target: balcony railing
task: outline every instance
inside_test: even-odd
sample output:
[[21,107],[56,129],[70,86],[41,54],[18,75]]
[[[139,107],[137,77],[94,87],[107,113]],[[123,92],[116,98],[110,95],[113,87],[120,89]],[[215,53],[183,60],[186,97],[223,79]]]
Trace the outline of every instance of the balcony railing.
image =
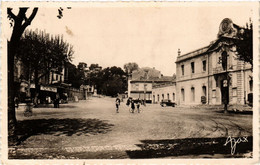
[[[224,70],[222,66],[217,67],[213,68],[213,74],[217,74],[226,72],[226,70]],[[227,71],[231,71],[236,70],[238,69],[237,65],[230,65],[227,67]]]
[[226,72],[226,70],[224,70],[222,66],[218,67],[213,68],[213,74],[217,74]]

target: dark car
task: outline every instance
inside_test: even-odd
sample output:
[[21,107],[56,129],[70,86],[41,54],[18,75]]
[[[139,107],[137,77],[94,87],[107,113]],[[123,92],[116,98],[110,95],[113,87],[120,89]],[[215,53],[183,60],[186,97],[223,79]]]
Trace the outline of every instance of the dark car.
[[170,100],[169,100],[165,99],[167,100],[162,100],[160,103],[161,106],[163,107],[170,106],[175,107],[175,103]]

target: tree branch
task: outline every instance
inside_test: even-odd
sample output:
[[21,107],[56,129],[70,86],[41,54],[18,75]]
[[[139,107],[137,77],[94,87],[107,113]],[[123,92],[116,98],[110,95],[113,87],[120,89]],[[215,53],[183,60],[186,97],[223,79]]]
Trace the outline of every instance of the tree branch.
[[25,19],[25,22],[22,26],[23,30],[24,29],[29,25],[30,25],[35,16],[36,16],[38,9],[36,6],[35,8],[34,8],[32,13],[28,19]]
[[13,14],[12,9],[13,8],[7,8],[7,12],[8,16],[11,16],[9,17],[13,19],[16,20],[17,16]]

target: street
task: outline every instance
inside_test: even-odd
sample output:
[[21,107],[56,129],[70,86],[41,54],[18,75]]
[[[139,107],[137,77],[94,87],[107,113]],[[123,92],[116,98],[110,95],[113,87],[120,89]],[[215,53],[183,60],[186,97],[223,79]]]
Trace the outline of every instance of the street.
[[[87,100],[83,100],[76,103],[61,104],[59,108],[53,108],[53,106],[33,109],[33,117],[24,117],[21,110],[17,110],[18,129],[18,133],[21,143],[15,147],[9,148],[9,158],[17,158],[22,159],[33,158],[56,159],[69,158],[90,159],[103,158],[107,159],[112,158],[176,158],[180,157],[197,158],[203,157],[207,158],[230,157],[250,157],[252,150],[252,115],[240,114],[225,114],[213,108],[200,108],[162,107],[158,104],[147,104],[146,107],[142,106],[143,112],[131,114],[125,100],[120,104],[119,113],[116,113],[115,98],[103,97],[92,97]],[[231,149],[230,144],[223,146],[229,136],[237,138],[247,137],[248,142],[237,144],[235,154],[231,155],[230,151]]]

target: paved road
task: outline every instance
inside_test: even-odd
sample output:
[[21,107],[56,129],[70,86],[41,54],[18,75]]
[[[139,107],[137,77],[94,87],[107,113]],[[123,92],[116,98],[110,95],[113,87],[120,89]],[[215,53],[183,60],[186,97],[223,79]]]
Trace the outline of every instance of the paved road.
[[[227,136],[238,137],[252,137],[252,115],[230,114],[224,114],[217,110],[211,109],[196,109],[165,107],[163,108],[158,105],[147,105],[140,114],[136,113],[129,113],[129,108],[123,101],[120,106],[119,113],[116,113],[115,104],[115,99],[106,97],[104,98],[91,98],[88,100],[77,103],[63,104],[60,109],[48,108],[38,108],[34,110],[33,116],[29,118],[23,117],[22,111],[17,111],[17,116],[19,123],[22,142],[18,147],[23,152],[27,151],[32,153],[36,147],[39,153],[47,148],[64,150],[69,153],[81,153],[74,157],[85,158],[105,158],[110,157],[113,152],[122,151],[121,154],[114,154],[118,158],[136,157],[135,151],[145,150],[150,152],[143,154],[143,157],[147,157],[147,154],[151,154],[151,149],[157,157],[178,156],[194,154],[191,148],[198,152],[198,144],[203,143],[205,149],[205,143],[211,147],[216,143],[225,143]],[[178,143],[181,151],[176,155],[164,152],[165,148],[178,148]],[[231,150],[227,147],[224,153],[222,153],[223,148],[213,151],[220,154],[226,154]],[[158,150],[163,149],[164,154],[158,155]],[[202,154],[213,154],[205,150]],[[102,155],[92,154],[103,151]],[[244,148],[242,152],[247,152],[248,148]],[[189,148],[193,143],[195,147]],[[137,153],[142,159],[142,154]],[[107,155],[103,154],[107,151]]]

